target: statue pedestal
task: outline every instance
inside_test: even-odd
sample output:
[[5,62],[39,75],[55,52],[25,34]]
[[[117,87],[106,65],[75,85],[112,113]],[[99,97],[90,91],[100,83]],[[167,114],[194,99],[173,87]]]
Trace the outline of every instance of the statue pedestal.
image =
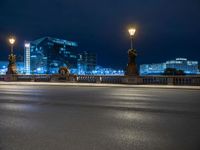
[[9,63],[7,72],[5,73],[8,75],[17,74],[16,68],[16,64],[11,64]]
[[125,75],[132,76],[138,76],[137,65],[134,63],[129,63],[127,66],[127,74]]
[[17,81],[18,77],[17,79],[17,75],[8,74],[8,76],[7,74],[4,78],[4,81]]
[[8,69],[6,73],[6,75],[10,75],[17,74],[16,63],[15,64],[16,60],[16,56],[12,54],[10,55],[9,56],[9,60]]
[[123,83],[128,84],[138,84],[142,83],[141,80],[142,80],[139,75],[138,73],[136,61],[137,53],[135,49],[129,49],[128,52],[128,61],[129,59],[128,64],[126,70],[126,74],[124,78]]
[[123,83],[126,84],[141,84],[142,82],[142,78],[141,80],[140,76],[132,76],[126,75],[124,78]]
[[128,64],[126,70],[126,75],[129,76],[138,76],[138,72],[137,68],[136,59],[137,53],[135,49],[129,49],[128,52],[128,61],[129,59]]

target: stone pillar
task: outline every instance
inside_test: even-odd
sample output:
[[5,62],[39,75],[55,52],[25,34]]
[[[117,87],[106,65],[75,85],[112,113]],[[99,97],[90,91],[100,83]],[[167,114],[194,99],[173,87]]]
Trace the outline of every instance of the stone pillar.
[[131,76],[138,76],[139,75],[138,72],[137,68],[136,59],[137,53],[135,49],[129,49],[128,52],[128,61],[129,59],[126,71],[126,75]]
[[128,52],[128,62],[126,70],[126,74],[124,75],[126,75],[122,82],[122,83],[131,84],[140,84],[142,83],[142,79],[139,76],[139,75],[136,62],[137,53],[135,49],[131,48],[133,49],[129,49]]
[[174,80],[173,77],[168,77],[167,80],[167,84],[170,85],[174,85],[173,80]]

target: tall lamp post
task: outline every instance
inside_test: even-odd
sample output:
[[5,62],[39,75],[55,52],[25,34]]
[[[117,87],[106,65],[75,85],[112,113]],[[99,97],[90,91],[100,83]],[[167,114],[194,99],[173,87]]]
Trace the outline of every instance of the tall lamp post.
[[13,49],[15,41],[15,38],[14,37],[10,37],[9,40],[10,45],[11,47],[10,54],[8,58],[9,62],[8,66],[8,70],[7,70],[6,74],[10,75],[15,74],[17,74],[16,67],[16,56],[14,54]]
[[11,45],[11,54],[13,54],[13,47],[15,42],[15,38],[14,37],[10,37],[12,38],[9,38],[9,42]]
[[136,30],[135,28],[130,28],[128,31],[130,35],[131,39],[131,49],[133,49],[133,38],[135,34]]
[[130,28],[128,31],[130,35],[131,41],[131,47],[128,51],[128,63],[126,73],[126,75],[131,76],[138,76],[138,72],[137,68],[136,59],[137,53],[135,48],[134,50],[133,41],[133,40],[136,30],[135,28]]

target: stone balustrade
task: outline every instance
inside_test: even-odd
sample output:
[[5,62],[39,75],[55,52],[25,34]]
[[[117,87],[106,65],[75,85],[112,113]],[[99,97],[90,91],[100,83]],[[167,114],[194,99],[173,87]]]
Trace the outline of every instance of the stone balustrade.
[[[200,75],[180,76],[140,76],[136,77],[132,76],[103,76],[85,75],[81,75],[77,76],[71,77],[70,78],[68,82],[90,83],[103,83],[122,84],[134,84],[153,85],[187,85],[200,86]],[[0,75],[0,81],[23,81],[46,82],[65,82],[67,81],[59,80],[55,80],[55,76],[57,75]]]
[[150,84],[167,85],[200,85],[200,76],[198,75],[192,75],[190,76],[141,76],[142,80],[142,84]]

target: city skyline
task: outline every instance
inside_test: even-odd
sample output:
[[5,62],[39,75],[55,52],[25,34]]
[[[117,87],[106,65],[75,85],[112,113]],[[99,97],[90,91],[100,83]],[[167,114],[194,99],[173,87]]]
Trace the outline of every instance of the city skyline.
[[[20,60],[23,58],[24,52],[25,43],[28,41],[24,40],[25,41],[21,43],[23,44],[16,44],[14,47],[15,52],[13,52],[17,54],[17,59],[22,61],[24,60]],[[171,56],[167,57],[168,59],[161,60],[161,59],[158,60],[156,59],[151,62],[149,62],[148,63],[152,64],[157,63],[159,63],[161,61],[165,61],[170,60],[176,58],[187,58],[197,61],[199,61],[199,57],[198,56],[194,57],[189,57],[181,55],[176,55],[178,56]],[[0,54],[0,60],[3,61],[7,61],[7,55],[8,55],[10,50],[9,49],[10,46],[9,45],[7,41],[7,44],[6,46],[6,44],[3,46],[7,47],[7,49],[3,54],[3,51],[1,56]],[[117,66],[117,67],[110,64],[106,65],[108,66],[105,65],[105,67],[112,67],[116,69],[119,68],[117,69],[121,68],[123,68],[126,66]],[[147,63],[147,62],[147,61],[142,62],[144,63],[138,63],[138,65],[141,65]],[[8,37],[7,35],[6,39],[3,39],[6,41],[6,40],[8,41],[9,35]],[[97,52],[93,51],[91,52],[95,52],[95,53]],[[45,36],[48,37],[50,36]],[[84,53],[84,48],[83,51]],[[98,64],[101,65],[103,64]],[[6,42],[4,42],[5,44]],[[19,46],[20,45],[22,46]],[[98,53],[97,54],[98,56]]]
[[[7,59],[7,55],[9,52],[9,46],[7,42],[7,39],[10,34],[14,34],[17,39],[14,52],[24,54],[22,52],[25,40],[32,41],[40,37],[49,36],[70,40],[78,42],[80,49],[92,51],[98,54],[98,64],[105,66],[117,68],[124,68],[127,63],[127,52],[130,46],[130,42],[127,28],[131,25],[135,26],[137,30],[134,40],[134,46],[137,50],[138,54],[138,64],[155,63],[176,58],[177,57],[186,57],[189,59],[200,61],[198,52],[200,48],[198,41],[198,37],[200,21],[200,16],[198,12],[199,8],[199,2],[195,0],[188,2],[184,2],[177,0],[170,2],[164,0],[152,2],[148,1],[131,1],[127,0],[126,2],[114,1],[110,1],[92,2],[89,0],[83,2],[79,1],[63,1],[63,0],[51,2],[44,0],[43,2],[19,0],[18,2],[12,0],[8,1],[0,1],[0,18],[2,20],[0,27],[0,44],[1,54],[0,59]],[[9,7],[9,13],[7,11]]]

